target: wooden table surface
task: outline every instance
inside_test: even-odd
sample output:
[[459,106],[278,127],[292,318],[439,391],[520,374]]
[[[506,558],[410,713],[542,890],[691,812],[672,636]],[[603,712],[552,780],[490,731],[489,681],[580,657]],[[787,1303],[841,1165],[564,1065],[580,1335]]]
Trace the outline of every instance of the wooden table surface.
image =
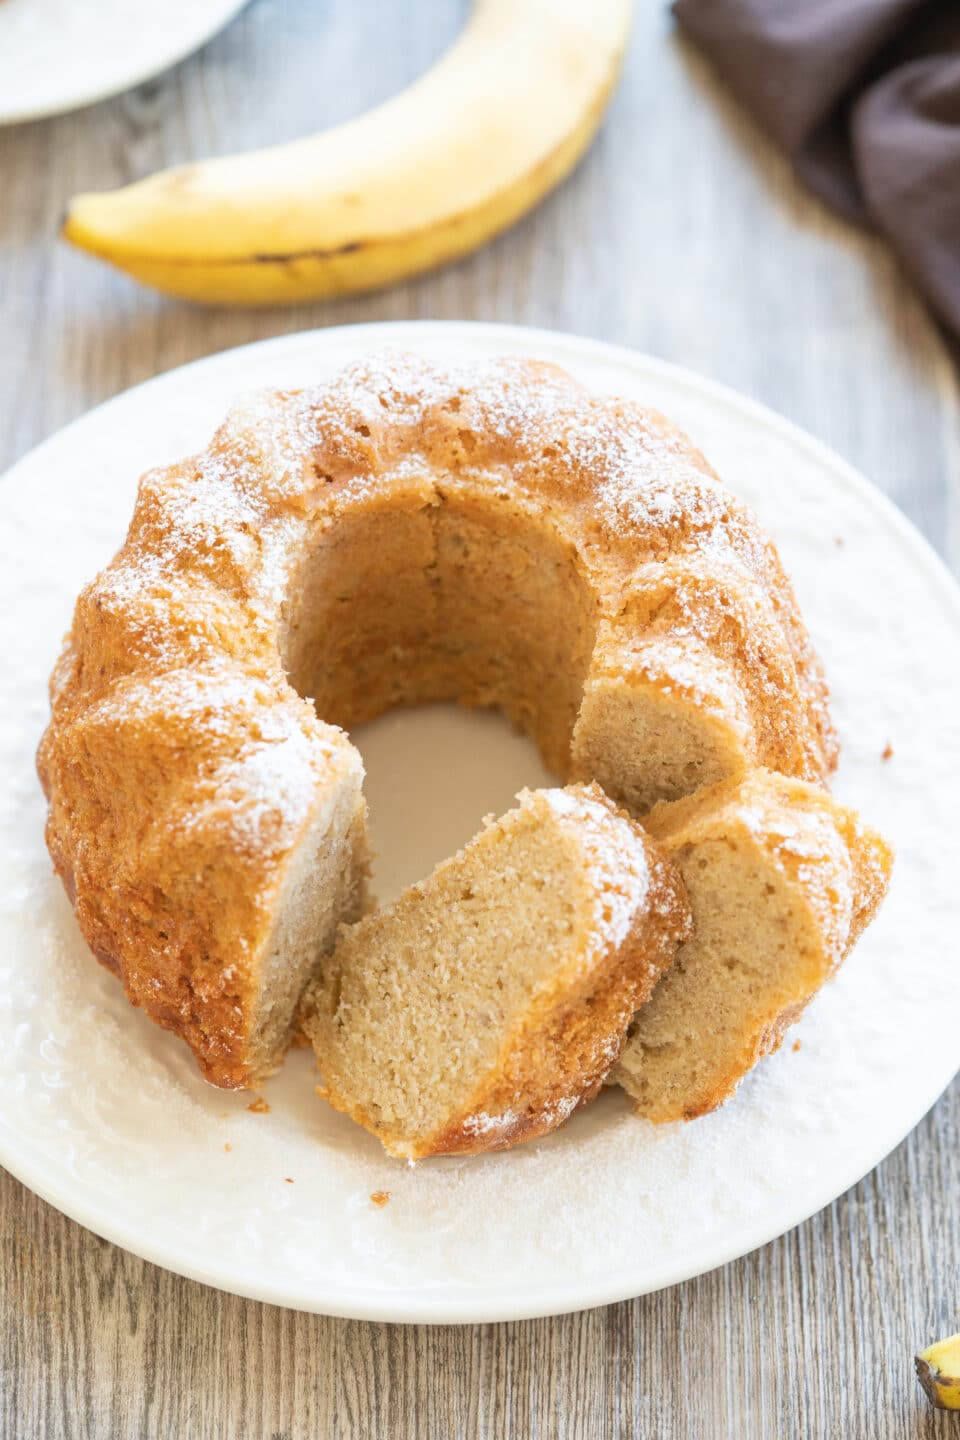
[[[0,462],[4,465],[91,405],[158,372],[225,347],[295,330],[365,320],[449,317],[529,323],[619,342],[687,365],[765,401],[833,446],[890,494],[955,568],[960,562],[960,410],[956,374],[930,321],[883,244],[845,229],[798,188],[786,168],[714,83],[701,61],[676,41],[660,0],[641,0],[624,79],[596,147],[571,180],[511,233],[460,265],[382,294],[289,312],[206,313],[161,300],[57,242],[57,221],[71,192],[117,185],[168,163],[294,136],[363,110],[422,71],[456,34],[467,5],[440,0],[256,0],[201,54],[132,94],[69,117],[0,132]],[[460,1328],[401,1327],[329,1320],[234,1298],[166,1273],[94,1237],[0,1173],[0,1435],[9,1436],[450,1437],[737,1437],[960,1437],[960,1420],[928,1410],[911,1373],[917,1345],[960,1327],[960,1086],[957,1082],[904,1144],[855,1189],[791,1234],[739,1262],[673,1290],[592,1312],[535,1322]]]

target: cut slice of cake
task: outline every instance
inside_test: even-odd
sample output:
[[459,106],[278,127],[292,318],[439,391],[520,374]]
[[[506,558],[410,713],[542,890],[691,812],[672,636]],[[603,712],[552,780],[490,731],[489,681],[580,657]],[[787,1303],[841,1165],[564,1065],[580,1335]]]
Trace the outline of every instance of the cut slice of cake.
[[627,1090],[639,1114],[655,1121],[689,1120],[713,1109],[729,1097],[759,1059],[779,1047],[785,1031],[844,958],[877,909],[887,889],[893,852],[883,839],[817,786],[759,769],[739,783],[724,783],[679,801],[658,805],[643,822],[683,875],[695,926],[649,1003],[638,1012],[623,1054],[610,1079]]
[[594,1096],[621,1049],[628,1025],[689,931],[689,913],[678,876],[656,846],[597,786],[522,792],[518,807],[486,825],[467,846],[381,911],[341,930],[337,946],[305,998],[301,1020],[316,1052],[325,1096],[377,1136],[391,1155],[405,1158],[500,1149],[545,1134]]

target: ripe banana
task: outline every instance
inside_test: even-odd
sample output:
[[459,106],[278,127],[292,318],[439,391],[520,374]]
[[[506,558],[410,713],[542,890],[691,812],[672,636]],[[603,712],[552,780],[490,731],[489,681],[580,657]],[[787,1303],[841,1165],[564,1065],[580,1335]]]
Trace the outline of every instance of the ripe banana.
[[292,303],[379,287],[464,255],[521,217],[571,170],[596,132],[614,85],[629,29],[632,0],[477,0],[468,25],[455,45],[425,76],[395,98],[352,121],[287,145],[170,169],[114,192],[80,194],[70,204],[63,229],[66,239],[163,292],[204,304],[253,306]]
[[916,1367],[919,1380],[928,1397],[937,1408],[960,1411],[960,1333],[927,1347],[916,1356]]

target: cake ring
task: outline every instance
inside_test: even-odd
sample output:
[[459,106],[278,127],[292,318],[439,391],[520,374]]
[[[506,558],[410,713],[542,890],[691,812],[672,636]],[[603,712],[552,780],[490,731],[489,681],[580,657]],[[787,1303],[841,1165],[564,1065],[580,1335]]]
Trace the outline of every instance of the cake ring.
[[311,389],[259,393],[236,405],[203,454],[143,476],[129,533],[115,560],[82,592],[51,686],[52,716],[37,758],[49,805],[47,843],[90,948],[153,1020],[184,1037],[207,1080],[224,1087],[255,1086],[280,1063],[294,1029],[297,1004],[340,925],[363,913],[367,864],[361,759],[344,732],[396,706],[438,701],[497,707],[536,741],[547,766],[565,782],[594,782],[633,815],[759,768],[822,784],[837,759],[823,675],[773,544],[682,433],[658,414],[622,400],[592,396],[557,367],[521,359],[446,371],[404,354],[376,356]]

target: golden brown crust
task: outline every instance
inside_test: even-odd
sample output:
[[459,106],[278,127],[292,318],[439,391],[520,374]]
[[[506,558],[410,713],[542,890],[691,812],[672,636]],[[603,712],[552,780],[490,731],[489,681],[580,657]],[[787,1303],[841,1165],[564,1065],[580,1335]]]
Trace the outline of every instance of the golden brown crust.
[[777,1051],[781,1046],[788,1029],[799,1020],[816,991],[805,999],[771,1014],[765,1026],[759,1033],[745,1037],[743,1047],[736,1059],[712,1085],[700,1091],[695,1102],[686,1104],[682,1109],[638,1107],[638,1112],[655,1123],[670,1123],[679,1120],[688,1121],[699,1118],[719,1108],[734,1095],[747,1075],[761,1060]]
[[[711,668],[728,677],[745,709],[733,743],[752,759],[823,778],[836,755],[823,678],[777,556],[752,515],[722,488],[701,455],[662,416],[625,402],[590,396],[557,368],[517,359],[458,373],[443,373],[409,356],[392,355],[361,363],[318,389],[257,395],[234,410],[203,454],[143,477],[127,539],[112,563],[79,596],[70,635],[51,681],[52,718],[37,760],[49,802],[48,845],[92,950],[121,978],[132,1001],[189,1041],[207,1078],[225,1086],[248,1083],[255,972],[281,883],[308,820],[301,796],[317,807],[359,764],[346,739],[319,721],[285,674],[286,627],[305,558],[350,518],[392,516],[401,505],[414,520],[455,505],[524,518],[570,558],[598,629],[592,672],[630,674],[629,645],[657,641],[657,624],[637,590],[643,567],[725,564],[752,584],[770,642],[763,655],[734,666],[720,592],[701,613],[715,616],[699,639]],[[494,686],[461,693],[457,675],[440,683],[420,675],[411,694],[382,697],[379,704],[458,694],[470,703],[502,703],[525,725],[539,723]],[[650,676],[640,668],[636,681],[677,697],[683,688],[669,667]],[[562,763],[565,739],[544,723],[538,735],[551,762]],[[681,703],[707,707],[695,685]]]
[[475,1153],[501,1149],[542,1136],[595,1097],[620,1054],[631,1018],[646,1003],[663,973],[673,961],[677,945],[690,935],[691,920],[682,881],[653,840],[644,835],[642,839],[650,876],[648,896],[627,940],[620,947],[609,947],[603,961],[596,968],[587,994],[561,985],[506,1043],[494,1075],[486,1078],[461,1119],[452,1123],[421,1154]]
[[680,848],[722,834],[733,837],[742,830],[763,851],[772,867],[804,897],[813,914],[833,973],[874,916],[887,891],[893,864],[893,848],[851,808],[840,805],[822,788],[770,770],[757,769],[738,781],[726,782],[680,800],[654,808],[644,823],[672,856]]
[[[179,673],[158,677],[149,687],[127,679],[101,700],[65,713],[43,742],[40,763],[52,796],[47,843],[87,941],[98,959],[122,979],[129,999],[158,1024],[181,1035],[192,1047],[206,1079],[229,1089],[255,1080],[248,1053],[255,978],[251,966],[269,931],[275,898],[289,858],[331,786],[357,769],[343,739],[288,703],[280,690],[238,683],[229,706],[226,682],[215,685],[215,726],[194,723],[206,713],[208,675],[195,671],[182,683]],[[303,798],[283,809],[283,782],[274,760],[281,753],[303,790]],[[272,734],[264,735],[259,706],[271,709]],[[258,790],[265,777],[281,793],[261,799]]]
[[[878,909],[888,887],[893,863],[893,849],[852,810],[837,804],[827,792],[806,782],[760,769],[749,773],[741,782],[727,782],[654,809],[644,822],[669,857],[681,866],[696,859],[700,847],[720,840],[762,860],[771,883],[783,886],[807,917],[808,942],[802,955],[791,955],[790,998],[781,999],[786,978],[781,976],[767,989],[757,987],[750,1021],[722,1069],[711,1069],[709,1082],[702,1075],[681,1094],[635,1093],[627,1065],[613,1076],[632,1094],[638,1113],[657,1123],[695,1119],[727,1101],[757,1062],[777,1050],[814,995],[836,971]],[[641,1051],[644,1029],[653,1012],[638,1015]],[[692,1075],[698,1058],[691,1053],[688,1064]]]

